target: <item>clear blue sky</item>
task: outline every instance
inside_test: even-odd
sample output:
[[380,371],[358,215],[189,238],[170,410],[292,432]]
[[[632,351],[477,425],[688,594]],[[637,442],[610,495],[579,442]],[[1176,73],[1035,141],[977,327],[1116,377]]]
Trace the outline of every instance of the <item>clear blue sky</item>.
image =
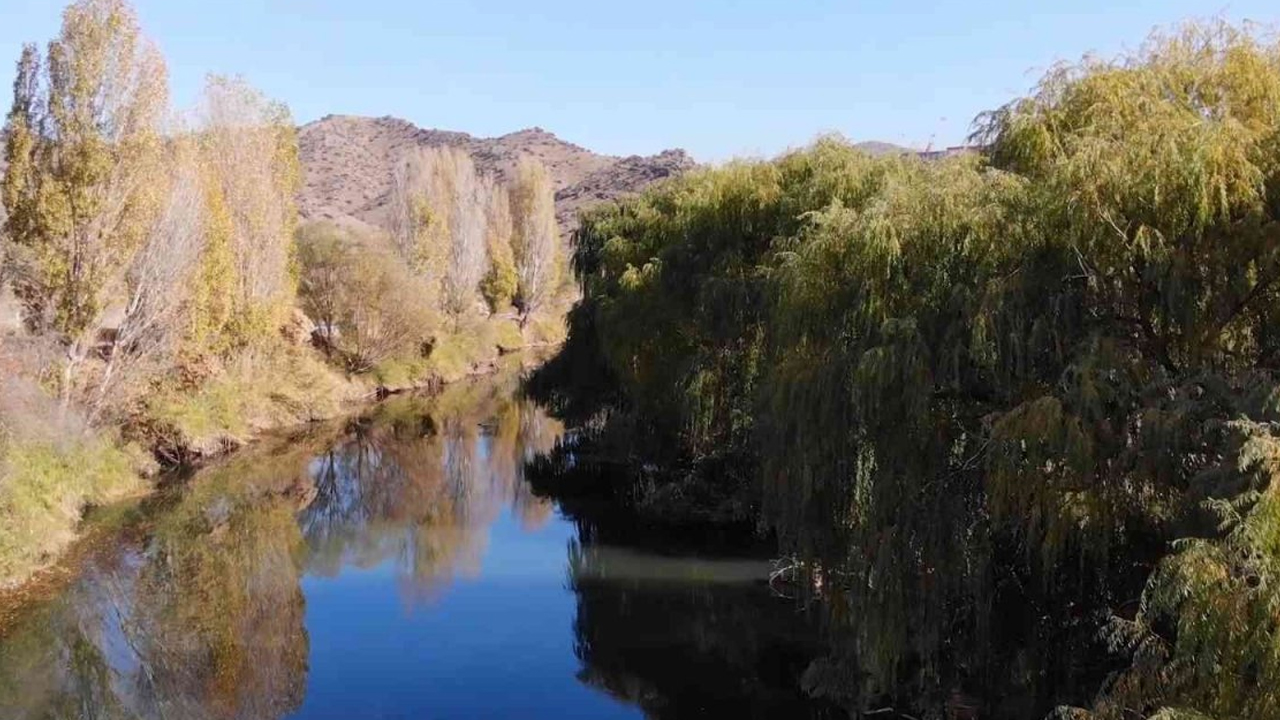
[[[833,130],[855,140],[877,139],[915,146],[957,144],[975,115],[1025,91],[1048,65],[1092,51],[1107,55],[1136,46],[1152,28],[1185,19],[1218,16],[1276,24],[1280,19],[1277,0],[1115,0],[947,2],[940,0],[865,1],[847,0],[651,0],[640,2],[570,0],[458,2],[443,0],[135,0],[144,27],[167,54],[176,103],[191,104],[206,72],[241,74],[269,94],[287,102],[301,123],[332,113],[400,116],[424,126],[495,135],[537,125],[597,151],[628,155],[681,146],[705,162],[743,155],[771,155]],[[63,0],[0,0],[0,61],[16,57],[23,40],[46,41],[56,33]],[[6,93],[12,69],[0,73]]]

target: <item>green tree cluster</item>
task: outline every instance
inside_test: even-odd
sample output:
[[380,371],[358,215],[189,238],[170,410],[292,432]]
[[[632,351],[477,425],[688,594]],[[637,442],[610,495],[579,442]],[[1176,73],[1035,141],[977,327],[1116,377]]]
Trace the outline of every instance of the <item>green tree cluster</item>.
[[[1246,29],[1210,24],[1157,35],[1131,56],[1057,67],[1029,95],[978,119],[975,153],[933,162],[910,155],[872,158],[833,138],[768,162],[738,162],[696,173],[584,217],[572,260],[585,297],[571,315],[570,344],[536,384],[561,371],[592,383],[599,402],[583,403],[565,382],[551,394],[559,408],[587,418],[634,457],[665,470],[631,476],[633,497],[702,498],[767,525],[842,633],[834,664],[811,671],[812,689],[852,704],[942,705],[941,693],[978,688],[995,710],[1000,688],[1032,686],[1028,708],[1087,703],[1100,718],[1192,711],[1224,719],[1280,715],[1280,549],[1279,470],[1280,280],[1280,45]],[[1065,647],[1094,648],[1101,633],[1109,643],[1088,667]]]

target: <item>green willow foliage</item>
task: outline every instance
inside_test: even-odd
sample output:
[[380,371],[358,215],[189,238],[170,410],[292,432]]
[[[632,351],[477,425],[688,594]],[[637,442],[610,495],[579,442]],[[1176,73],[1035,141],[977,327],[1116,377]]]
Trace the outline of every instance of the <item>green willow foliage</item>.
[[[1026,647],[1017,662],[1058,684],[1033,691],[1032,707],[1091,702],[1101,718],[1201,712],[1219,718],[1280,716],[1280,489],[1272,480],[1280,454],[1280,45],[1248,30],[1211,25],[1153,37],[1137,54],[1113,61],[1088,60],[1050,71],[1033,94],[978,119],[980,153],[933,162],[911,156],[871,158],[832,138],[769,162],[744,162],[695,173],[583,218],[573,264],[584,291],[561,367],[596,367],[610,382],[606,424],[628,428],[628,451],[676,469],[646,492],[687,494],[688,486],[728,473],[748,510],[777,532],[784,552],[795,555],[846,641],[836,656],[855,665],[814,670],[814,690],[860,702],[894,696],[916,698],[924,688],[1018,685],[992,641],[1013,633]],[[1081,648],[1104,636],[1115,653],[1087,668],[1063,666],[1062,647],[1045,624],[1067,626]],[[1014,632],[989,620],[1012,602],[1045,609]],[[1090,687],[1067,687],[1065,677],[1090,679]]]

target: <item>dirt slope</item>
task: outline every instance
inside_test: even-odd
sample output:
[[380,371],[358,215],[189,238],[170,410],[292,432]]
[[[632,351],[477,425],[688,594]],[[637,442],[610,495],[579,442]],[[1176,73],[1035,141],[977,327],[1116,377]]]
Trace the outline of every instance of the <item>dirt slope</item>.
[[407,121],[389,117],[329,116],[300,128],[299,141],[305,181],[299,203],[304,218],[381,225],[384,221],[394,164],[414,146],[455,145],[468,149],[481,172],[494,174],[506,181],[522,154],[533,155],[547,166],[556,184],[557,214],[564,232],[572,231],[578,209],[600,201],[635,192],[652,182],[690,169],[695,164],[683,150],[669,150],[655,156],[622,158],[597,154],[536,127],[493,138],[479,138],[463,133],[420,128]]

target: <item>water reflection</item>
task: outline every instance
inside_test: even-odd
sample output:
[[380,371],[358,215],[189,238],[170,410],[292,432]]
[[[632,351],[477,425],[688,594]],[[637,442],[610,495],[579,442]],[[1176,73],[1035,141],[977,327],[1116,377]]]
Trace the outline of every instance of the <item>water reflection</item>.
[[310,463],[309,472],[314,481],[315,497],[297,519],[308,547],[307,572],[334,577],[347,567],[369,568],[391,563],[406,597],[430,598],[457,576],[476,577],[487,544],[488,528],[506,508],[518,514],[526,528],[537,529],[552,515],[551,502],[532,496],[523,480],[524,460],[554,443],[560,427],[531,405],[508,398],[494,405],[481,397],[464,406],[466,412],[424,414],[420,401],[409,398],[393,400],[381,407],[376,415],[352,426],[352,432]]
[[300,705],[309,651],[299,582],[301,541],[286,492],[262,503],[257,492],[237,495],[201,491],[157,517],[147,539],[95,558],[76,584],[4,639],[0,654],[0,716],[8,718],[276,718]]
[[759,587],[769,568],[762,563],[745,560],[714,561],[651,556],[612,548],[574,545],[570,553],[570,576],[577,599],[575,652],[583,663],[580,679],[644,709],[648,717],[819,718],[839,716],[835,708],[811,701],[801,690],[801,675],[824,647],[804,617]]
[[562,717],[820,716],[798,690],[797,678],[818,648],[814,635],[789,604],[770,597],[759,561],[678,558],[598,545],[528,488],[526,463],[553,447],[562,429],[537,408],[514,397],[512,382],[477,382],[431,400],[393,399],[356,421],[314,428],[303,436],[281,439],[205,471],[125,517],[60,594],[30,609],[0,637],[0,718],[239,719],[389,717]]

